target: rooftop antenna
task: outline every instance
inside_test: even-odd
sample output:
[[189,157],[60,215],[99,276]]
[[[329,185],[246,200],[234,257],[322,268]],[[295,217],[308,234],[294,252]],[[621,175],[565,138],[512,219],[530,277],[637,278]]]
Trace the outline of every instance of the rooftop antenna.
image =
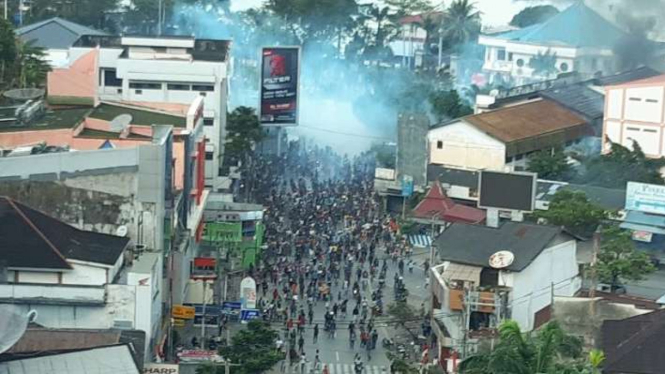
[[133,118],[130,114],[121,114],[117,116],[110,122],[110,131],[119,133],[121,132],[130,125]]

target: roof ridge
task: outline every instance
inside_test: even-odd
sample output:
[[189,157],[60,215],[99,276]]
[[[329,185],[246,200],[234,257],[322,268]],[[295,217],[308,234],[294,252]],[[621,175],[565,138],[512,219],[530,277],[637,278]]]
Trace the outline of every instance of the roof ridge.
[[[35,231],[40,238],[46,242],[48,246],[52,249],[55,254],[62,259],[65,264],[71,269],[71,265],[67,261],[67,260],[57,248],[44,234],[25,214],[17,205],[13,200],[6,196],[4,197],[9,204],[21,217],[28,225],[31,229]],[[44,214],[40,212],[35,210],[38,214]]]

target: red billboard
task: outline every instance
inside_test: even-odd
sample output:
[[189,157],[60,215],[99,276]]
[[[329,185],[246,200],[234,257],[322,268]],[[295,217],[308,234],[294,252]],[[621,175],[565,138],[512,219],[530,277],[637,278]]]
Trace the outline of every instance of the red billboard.
[[260,121],[262,125],[276,125],[281,126],[297,124],[298,110],[299,61],[300,48],[296,47],[267,47],[262,50],[260,105]]

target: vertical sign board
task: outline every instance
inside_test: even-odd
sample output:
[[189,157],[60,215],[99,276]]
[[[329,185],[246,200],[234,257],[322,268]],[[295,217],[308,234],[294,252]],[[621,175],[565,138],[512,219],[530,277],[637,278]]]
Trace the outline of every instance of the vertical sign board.
[[401,186],[402,189],[401,194],[404,197],[409,197],[413,194],[414,190],[414,182],[413,177],[406,175],[402,176]]
[[256,308],[257,295],[256,294],[256,283],[254,279],[250,277],[247,277],[242,280],[240,285],[242,305],[243,305],[242,309],[252,309]]
[[665,186],[641,183],[633,182],[627,182],[625,209],[647,213],[665,215]]
[[262,125],[271,126],[297,125],[298,109],[299,61],[300,49],[296,47],[267,47],[262,49],[261,64],[260,109],[260,121]]

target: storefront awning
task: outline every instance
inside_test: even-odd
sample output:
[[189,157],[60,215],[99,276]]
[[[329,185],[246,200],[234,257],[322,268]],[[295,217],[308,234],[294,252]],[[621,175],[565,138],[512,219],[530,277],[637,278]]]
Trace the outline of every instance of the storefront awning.
[[480,274],[483,268],[479,267],[459,264],[454,263],[450,263],[443,273],[442,276],[445,281],[448,282],[452,280],[455,281],[459,281],[472,282],[476,285],[480,285]]
[[628,211],[623,223],[619,227],[635,231],[643,231],[655,234],[665,235],[665,216],[658,215],[635,211]]

